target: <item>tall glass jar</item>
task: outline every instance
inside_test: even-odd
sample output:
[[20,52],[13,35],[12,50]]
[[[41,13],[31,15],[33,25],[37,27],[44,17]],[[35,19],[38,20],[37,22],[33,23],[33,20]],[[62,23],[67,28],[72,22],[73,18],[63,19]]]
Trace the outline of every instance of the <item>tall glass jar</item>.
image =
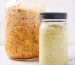
[[67,49],[67,28],[66,24],[67,14],[65,13],[42,13],[40,14],[42,23],[40,29],[40,30],[39,34],[40,32],[39,37],[39,49],[40,47],[39,52],[39,57],[40,65],[67,65],[67,52],[68,54]]
[[7,3],[6,7],[6,11],[5,13],[6,15],[5,20],[6,20],[5,24],[6,22],[5,27],[5,47],[7,55],[11,58],[16,59],[25,59],[38,58],[39,56],[39,28],[41,21],[40,23],[39,13],[44,12],[44,7],[39,0],[11,0],[11,1]]

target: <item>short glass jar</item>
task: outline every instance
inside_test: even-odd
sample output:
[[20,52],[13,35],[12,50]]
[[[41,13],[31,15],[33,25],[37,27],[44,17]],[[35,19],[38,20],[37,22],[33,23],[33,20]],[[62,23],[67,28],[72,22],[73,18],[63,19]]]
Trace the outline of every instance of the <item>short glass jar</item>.
[[40,47],[39,52],[39,59],[40,65],[67,65],[67,58],[68,60],[67,55],[68,57],[67,52],[68,54],[67,49],[67,39],[68,41],[67,36],[67,28],[66,23],[67,19],[66,21],[67,17],[67,13],[42,13],[40,14],[41,18],[42,24],[41,23],[39,34],[40,32],[39,37],[39,49]]

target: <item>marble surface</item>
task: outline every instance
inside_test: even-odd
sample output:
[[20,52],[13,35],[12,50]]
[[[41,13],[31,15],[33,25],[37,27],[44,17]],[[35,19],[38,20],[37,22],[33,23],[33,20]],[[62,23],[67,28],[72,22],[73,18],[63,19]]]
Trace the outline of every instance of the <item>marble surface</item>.
[[[4,45],[1,45],[0,48],[0,65],[39,65],[39,60],[37,59],[29,60],[19,61],[10,59],[6,54],[4,49]],[[69,56],[68,61],[68,65],[75,65],[75,46],[69,46],[68,49],[68,58]]]

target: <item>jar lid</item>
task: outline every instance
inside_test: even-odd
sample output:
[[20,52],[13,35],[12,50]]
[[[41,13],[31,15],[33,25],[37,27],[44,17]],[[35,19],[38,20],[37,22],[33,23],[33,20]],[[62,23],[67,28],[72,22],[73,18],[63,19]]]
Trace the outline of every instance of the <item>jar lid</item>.
[[45,12],[47,13],[40,13],[41,19],[67,19],[67,13],[51,13],[47,12],[49,13]]

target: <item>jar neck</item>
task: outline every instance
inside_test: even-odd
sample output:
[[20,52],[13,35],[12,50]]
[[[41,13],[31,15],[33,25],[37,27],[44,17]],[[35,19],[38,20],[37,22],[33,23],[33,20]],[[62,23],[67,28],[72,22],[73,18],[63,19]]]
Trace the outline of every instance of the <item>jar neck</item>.
[[40,21],[47,22],[66,22],[66,19],[43,19]]
[[36,7],[43,6],[42,2],[39,0],[16,0],[16,3],[17,1],[20,5],[20,7],[27,8],[32,7]]
[[43,19],[42,22],[42,24],[47,26],[54,25],[64,26],[65,28],[66,24],[66,19]]

